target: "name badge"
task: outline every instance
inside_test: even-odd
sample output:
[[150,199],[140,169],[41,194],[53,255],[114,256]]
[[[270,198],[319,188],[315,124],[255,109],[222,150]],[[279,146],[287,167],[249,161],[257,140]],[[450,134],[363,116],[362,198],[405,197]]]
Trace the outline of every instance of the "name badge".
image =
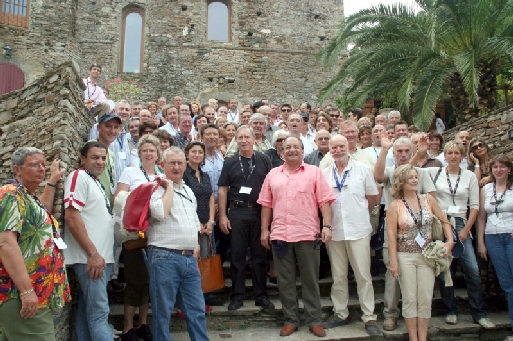
[[118,157],[122,160],[128,159],[127,158],[126,152],[118,152]]
[[55,243],[58,248],[58,249],[62,250],[67,249],[67,245],[66,244],[63,240],[63,239],[59,237],[60,238],[53,238],[53,239]]
[[488,221],[489,221],[494,225],[498,225],[500,221],[500,214],[499,217],[494,213],[489,216],[488,217]]
[[252,188],[244,186],[241,186],[239,193],[242,194],[250,194],[252,190]]
[[337,195],[336,198],[335,203],[340,204],[344,204],[345,199],[343,195],[341,194]]
[[449,206],[447,210],[447,214],[458,214],[459,212],[459,208],[461,207],[457,206]]
[[418,233],[415,239],[415,240],[417,243],[421,248],[425,245],[426,241],[425,240],[420,233]]

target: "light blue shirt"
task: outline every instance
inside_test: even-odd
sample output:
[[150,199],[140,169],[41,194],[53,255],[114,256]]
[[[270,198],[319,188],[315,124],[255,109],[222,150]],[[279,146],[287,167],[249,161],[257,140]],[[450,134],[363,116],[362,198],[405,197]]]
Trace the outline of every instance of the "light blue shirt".
[[220,153],[214,150],[214,157],[212,160],[207,153],[205,160],[205,164],[201,167],[202,171],[208,174],[210,179],[215,201],[217,201],[218,195],[218,182],[224,162],[224,159]]

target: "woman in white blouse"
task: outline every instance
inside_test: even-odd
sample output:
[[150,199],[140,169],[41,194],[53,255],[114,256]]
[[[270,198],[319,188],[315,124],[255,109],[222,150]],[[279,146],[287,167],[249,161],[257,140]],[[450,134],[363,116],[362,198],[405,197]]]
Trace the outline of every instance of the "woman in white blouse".
[[[448,166],[441,168],[428,168],[436,188],[436,198],[441,208],[447,215],[456,230],[459,238],[465,247],[462,255],[454,255],[455,257],[459,256],[459,263],[463,269],[468,295],[469,308],[474,321],[487,329],[496,327],[487,317],[484,307],[481,279],[473,246],[470,231],[477,217],[479,208],[479,188],[477,178],[472,171],[460,169],[460,163],[465,156],[466,148],[458,141],[448,141],[444,147],[444,156]],[[446,324],[457,324],[458,310],[453,287],[446,287],[440,284],[440,291],[446,310]],[[444,283],[443,276],[438,276],[437,281]],[[470,212],[467,219],[467,205]]]
[[[477,225],[478,251],[481,257],[485,258],[489,257],[495,268],[496,272],[501,288],[505,291],[508,304],[509,317],[511,325],[513,326],[513,186],[513,175],[511,172],[513,167],[511,159],[503,155],[493,158],[490,162],[490,174],[492,182],[483,187],[480,194],[480,207]],[[509,336],[504,341],[513,341],[513,336]]]

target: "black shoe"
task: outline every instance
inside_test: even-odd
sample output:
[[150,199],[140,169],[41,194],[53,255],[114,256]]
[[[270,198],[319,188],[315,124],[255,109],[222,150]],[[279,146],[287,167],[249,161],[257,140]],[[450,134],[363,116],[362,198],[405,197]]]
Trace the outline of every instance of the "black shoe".
[[328,320],[322,323],[323,328],[325,329],[329,329],[341,326],[343,326],[348,324],[348,319],[342,319],[335,315],[332,315],[332,316],[328,318]]
[[228,308],[228,310],[231,311],[240,309],[243,305],[243,302],[238,300],[233,300],[229,303]]
[[139,341],[139,337],[137,335],[135,330],[133,329],[131,329],[126,332],[120,335],[120,340],[123,341]]
[[224,306],[224,301],[223,301],[220,299],[213,296],[205,300],[205,304],[212,306]]
[[261,306],[264,309],[275,309],[275,307],[273,303],[267,298],[263,298],[255,302],[256,307],[257,306]]
[[277,284],[277,277],[275,277],[269,276],[269,282],[273,284]]
[[136,330],[136,335],[146,341],[152,341],[153,338],[152,333],[148,325],[144,324],[141,324]]

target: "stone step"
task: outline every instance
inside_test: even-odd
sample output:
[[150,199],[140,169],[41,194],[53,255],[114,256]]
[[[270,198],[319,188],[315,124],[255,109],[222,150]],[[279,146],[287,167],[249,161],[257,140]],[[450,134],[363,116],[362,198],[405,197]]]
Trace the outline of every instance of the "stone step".
[[[281,303],[278,298],[270,298],[277,308],[273,311],[266,311],[255,305],[253,300],[245,300],[243,307],[235,311],[227,311],[227,304],[219,307],[212,307],[211,313],[207,315],[207,323],[209,330],[238,330],[246,328],[263,327],[269,327],[273,328],[279,326],[283,323],[283,316]],[[111,306],[109,321],[119,330],[122,329],[123,321],[123,305],[115,304]],[[460,314],[468,314],[469,312],[467,291],[464,289],[456,289],[456,296]],[[503,297],[492,301],[486,300],[486,308],[488,312],[502,312],[507,315],[507,305]],[[350,314],[350,318],[354,321],[360,320],[361,313],[357,295],[351,295],[348,306]],[[432,311],[433,317],[444,316],[444,308],[437,289],[433,298]],[[171,329],[174,331],[186,331],[186,324],[184,320],[178,318],[175,312],[171,316]],[[321,297],[321,302],[323,318],[326,318],[332,314],[333,305],[329,297]],[[383,309],[383,294],[378,292],[375,296],[375,311],[380,321],[384,320],[383,319],[382,313]],[[300,298],[299,303],[301,313],[303,309],[303,304]],[[151,308],[149,319],[151,322]]]
[[[377,337],[371,337],[367,335],[362,321],[358,319],[354,319],[350,321],[349,325],[326,330],[327,335],[322,338],[316,337],[309,332],[307,327],[303,325],[300,326],[298,331],[287,337],[282,337],[278,334],[282,324],[275,323],[273,327],[263,327],[259,326],[243,327],[236,329],[227,328],[220,330],[209,327],[208,332],[211,341],[226,341],[227,339],[237,341],[241,340],[248,341],[259,341],[263,340],[270,341],[311,341],[324,340],[328,341],[349,340],[407,340],[408,338],[406,327],[402,318],[398,322],[398,328],[390,332],[384,331],[382,335]],[[489,314],[490,319],[496,324],[497,328],[492,330],[485,330],[477,324],[473,323],[471,316],[460,314],[458,325],[446,325],[443,317],[432,317],[429,333],[429,340],[439,341],[456,340],[470,341],[479,340],[497,341],[502,340],[508,335],[511,335],[511,326],[506,312]],[[190,340],[188,333],[185,331],[172,331],[172,339],[175,341],[181,341]],[[378,321],[379,328],[382,328],[382,321]]]

